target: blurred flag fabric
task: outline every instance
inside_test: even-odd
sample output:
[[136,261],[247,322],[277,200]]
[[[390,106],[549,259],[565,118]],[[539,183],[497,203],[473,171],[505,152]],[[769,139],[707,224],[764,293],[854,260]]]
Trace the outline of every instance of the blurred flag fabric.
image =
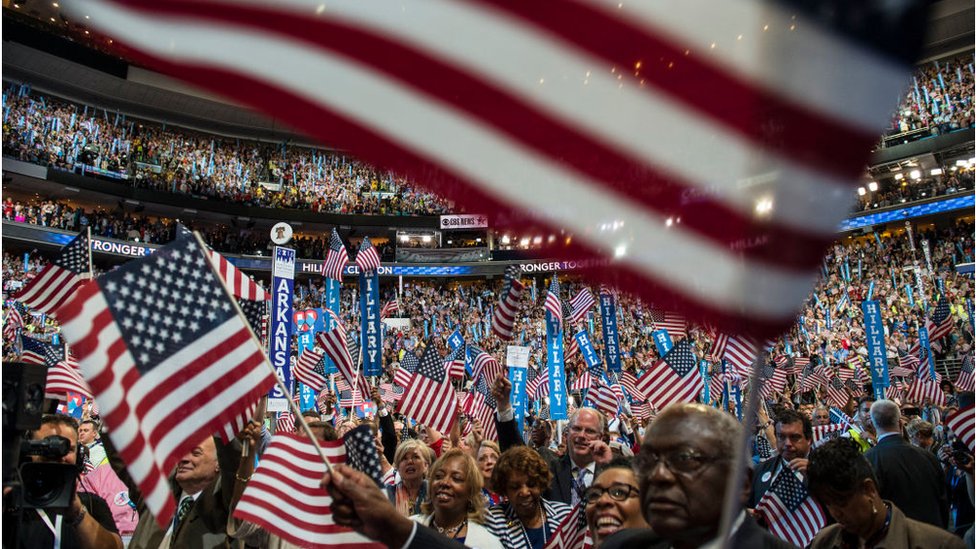
[[563,235],[548,250],[554,259],[577,261],[589,277],[639,295],[661,308],[707,322],[726,332],[777,336],[793,323],[796,311],[811,289],[824,252],[853,203],[855,182],[907,84],[909,68],[921,44],[927,9],[923,2],[834,3],[826,10],[817,2],[747,0],[733,3],[702,0],[621,3],[609,0],[534,2],[403,0],[396,11],[381,3],[338,0],[323,8],[297,0],[273,3],[161,2],[150,0],[76,0],[65,4],[65,13],[109,38],[120,55],[267,113],[331,146],[344,149],[366,162],[410,178],[467,209],[496,216],[518,233]]

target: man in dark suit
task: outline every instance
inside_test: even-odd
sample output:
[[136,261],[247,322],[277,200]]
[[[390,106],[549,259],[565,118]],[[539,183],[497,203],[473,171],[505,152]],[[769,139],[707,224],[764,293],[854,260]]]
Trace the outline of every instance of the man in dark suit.
[[[614,456],[605,439],[607,423],[605,417],[596,408],[579,408],[570,418],[567,427],[569,431],[566,454],[549,463],[554,476],[551,483],[543,495],[544,499],[575,505],[579,502],[580,496],[602,470],[602,466],[609,462]],[[497,402],[496,424],[500,447],[503,452],[511,447],[525,444],[518,431],[510,400],[511,382],[503,376],[498,376],[492,388],[492,393]]]
[[[728,475],[734,474],[736,441],[741,437],[742,427],[734,417],[715,408],[699,404],[686,403],[667,406],[651,425],[635,463],[640,488],[641,508],[651,529],[635,529],[623,530],[609,537],[602,549],[637,548],[665,548],[690,549],[717,542]],[[732,523],[730,548],[791,548],[790,544],[773,536],[758,526],[744,510],[740,510]],[[746,504],[751,482],[748,475],[741,489],[741,503]]]
[[883,499],[892,501],[909,518],[928,523],[941,528],[946,528],[948,524],[948,500],[941,467],[938,460],[932,453],[910,445],[901,437],[900,408],[891,400],[878,400],[871,405],[870,416],[876,430],[878,439],[877,445],[864,455],[871,464],[880,485],[880,495]]
[[753,475],[752,489],[748,507],[754,509],[772,484],[777,475],[786,467],[805,475],[808,462],[808,457],[813,438],[811,421],[804,415],[793,410],[785,409],[776,414],[775,429],[777,455],[759,463]]

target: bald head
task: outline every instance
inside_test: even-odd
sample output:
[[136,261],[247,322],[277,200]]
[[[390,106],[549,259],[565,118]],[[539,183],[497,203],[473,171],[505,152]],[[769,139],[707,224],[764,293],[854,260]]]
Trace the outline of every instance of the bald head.
[[699,425],[706,425],[717,434],[717,448],[723,453],[729,455],[735,452],[737,442],[741,436],[742,430],[741,424],[730,414],[716,408],[696,403],[677,403],[666,407],[651,424],[650,430],[647,436],[652,437],[657,427],[657,434],[672,430],[675,426],[689,421]]

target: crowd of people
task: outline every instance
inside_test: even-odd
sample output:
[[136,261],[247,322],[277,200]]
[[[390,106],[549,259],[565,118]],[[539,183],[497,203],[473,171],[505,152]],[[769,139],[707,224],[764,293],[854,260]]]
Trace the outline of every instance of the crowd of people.
[[964,54],[925,63],[917,67],[913,74],[912,82],[894,115],[889,134],[900,134],[917,130],[931,130],[936,133],[947,133],[951,131],[973,127],[974,121],[973,88],[974,84],[973,61],[972,51]]
[[143,120],[133,120],[120,113],[73,103],[56,97],[32,93],[27,85],[13,85],[4,91],[3,155],[41,165],[108,178],[134,186],[253,206],[348,214],[401,215],[435,215],[455,211],[452,204],[395,175],[378,170],[334,151],[284,144],[274,144],[215,136]]
[[953,167],[936,176],[927,175],[923,177],[919,174],[919,180],[904,177],[900,179],[880,182],[876,192],[865,188],[862,195],[860,190],[857,211],[864,211],[904,205],[912,202],[965,192],[972,192],[974,188],[973,167],[968,168],[959,168]]
[[[849,368],[843,402],[825,395],[824,387],[806,387],[807,372],[790,370],[781,389],[763,394],[755,421],[740,418],[752,386],[740,377],[741,401],[728,389],[698,396],[699,403],[674,404],[659,409],[625,392],[613,414],[594,408],[585,387],[570,389],[569,422],[552,422],[548,398],[532,395],[524,418],[515,418],[506,375],[492,380],[494,438],[479,417],[459,408],[451,432],[442,432],[402,415],[394,398],[375,389],[363,405],[342,406],[342,389],[324,390],[304,416],[318,438],[335,440],[362,423],[373,429],[386,476],[382,488],[350,468],[338,467],[322,484],[333,493],[335,519],[389,545],[418,547],[447,546],[452,540],[474,547],[544,547],[576,509],[582,509],[587,533],[596,547],[700,546],[717,537],[727,479],[734,471],[736,445],[743,427],[755,435],[747,451],[752,472],[744,480],[741,503],[747,511],[733,521],[733,547],[788,547],[797,540],[782,532],[766,497],[784,471],[794,471],[827,520],[809,541],[813,547],[877,545],[883,540],[955,547],[972,528],[972,456],[945,423],[955,410],[972,404],[972,387],[945,367],[947,361],[972,364],[972,281],[955,273],[955,264],[972,261],[974,225],[961,221],[952,226],[846,239],[835,244],[825,257],[822,276],[790,332],[758,349],[760,360],[773,366],[805,357],[818,370],[838,376]],[[86,495],[64,514],[77,539],[126,542],[131,547],[156,547],[169,539],[176,548],[226,543],[260,547],[288,547],[273,533],[231,515],[254,470],[254,461],[240,456],[260,454],[276,431],[302,431],[273,414],[244,428],[236,441],[205,440],[181,461],[175,473],[174,499],[187,502],[188,511],[166,531],[155,524],[105,436],[99,437],[97,405],[89,401],[80,427],[69,418],[53,415],[34,436],[42,439],[53,431],[87,447],[90,465],[78,490]],[[506,343],[491,334],[491,312],[501,289],[501,281],[420,280],[382,287],[382,303],[397,302],[395,317],[411,321],[405,326],[387,328],[383,341],[384,374],[374,380],[377,387],[394,383],[407,354],[450,353],[447,336],[456,332],[503,363]],[[881,303],[892,372],[918,341],[918,330],[944,302],[952,329],[931,344],[942,383],[942,401],[912,400],[901,386],[877,401],[864,362],[868,348],[859,304],[869,297]],[[661,317],[650,305],[620,294],[617,306],[623,372],[638,377],[663,355],[651,336]],[[512,343],[530,347],[529,378],[545,373],[545,277],[527,278]],[[688,324],[672,336],[691,342],[695,355],[708,361],[711,378],[722,374],[714,349],[717,335],[707,327]],[[4,292],[9,295],[45,267],[43,260],[3,255]],[[56,340],[59,330],[56,320],[24,310],[20,335]],[[321,277],[295,283],[295,310],[325,307]],[[352,332],[360,324],[356,289],[351,284],[341,290],[339,317]],[[592,371],[580,354],[566,359],[567,388]],[[602,325],[595,311],[575,328],[588,330],[598,354],[602,351]],[[587,285],[563,276],[561,297],[568,299]],[[5,337],[5,356],[16,356],[18,341]],[[458,379],[457,390],[471,390],[472,379]],[[44,524],[34,521],[31,532],[45,537]],[[833,440],[823,429],[838,424]]]

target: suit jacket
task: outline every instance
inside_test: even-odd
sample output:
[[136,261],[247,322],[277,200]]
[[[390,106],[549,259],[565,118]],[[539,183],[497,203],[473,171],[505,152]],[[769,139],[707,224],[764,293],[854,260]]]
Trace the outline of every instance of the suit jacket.
[[[550,485],[543,494],[543,498],[553,501],[558,501],[571,506],[572,500],[573,479],[572,472],[574,465],[568,454],[558,458],[559,459],[549,465],[553,475]],[[592,477],[588,479],[590,483],[602,472],[604,467],[599,464],[596,464]]]
[[[215,439],[219,464],[221,472],[211,485],[203,490],[171,536],[170,548],[209,549],[230,547],[226,532],[231,499],[235,481],[234,475],[238,468],[241,454],[241,444],[236,440],[225,446],[219,439]],[[124,464],[110,445],[106,442],[106,449],[113,468],[129,489],[131,499],[136,505],[140,516],[130,544],[129,549],[157,549],[164,540],[167,529],[160,528],[155,517],[146,506],[141,494],[125,468]],[[182,490],[171,475],[169,482],[177,505],[182,496]]]
[[[906,517],[904,513],[892,503],[892,515],[887,534],[876,546],[883,547],[887,549],[927,549],[931,548],[962,549],[966,547],[966,543],[960,538],[942,529]],[[835,524],[822,529],[811,542],[810,549],[830,549],[842,547],[844,540],[844,532],[839,524]]]
[[881,497],[894,503],[908,518],[927,523],[940,528],[946,528],[948,524],[948,500],[942,469],[937,458],[929,452],[913,446],[897,435],[885,436],[874,448],[866,452],[865,456],[871,464],[879,483],[879,490]]
[[[796,549],[795,546],[774,536],[759,526],[752,518],[747,515],[737,531],[732,537],[730,547],[732,549]],[[668,549],[673,546],[670,541],[661,537],[649,529],[624,529],[612,535],[601,545],[601,549]]]

